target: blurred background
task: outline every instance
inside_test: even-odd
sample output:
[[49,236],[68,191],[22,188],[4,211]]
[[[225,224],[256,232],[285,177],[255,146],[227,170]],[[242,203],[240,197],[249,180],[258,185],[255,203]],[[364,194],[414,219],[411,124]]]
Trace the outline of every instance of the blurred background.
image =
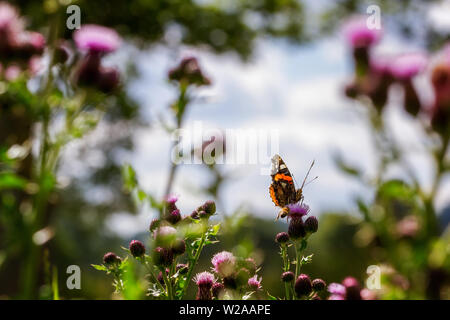
[[[12,2],[26,18],[30,29],[48,32],[48,16],[57,8],[75,4],[81,8],[81,24],[94,23],[114,28],[124,39],[121,48],[105,60],[106,65],[117,66],[121,73],[124,92],[116,107],[102,119],[97,128],[81,139],[72,142],[65,148],[57,174],[60,185],[49,218],[56,232],[48,245],[49,259],[59,270],[61,297],[68,299],[110,299],[113,289],[108,277],[90,267],[91,263],[100,263],[104,252],[121,250],[132,239],[148,240],[148,224],[159,212],[146,205],[136,207],[122,186],[121,167],[124,163],[132,164],[145,191],[157,198],[163,197],[170,166],[171,139],[163,124],[172,121],[170,106],[178,92],[167,80],[167,72],[184,57],[195,56],[213,85],[196,90],[196,98],[187,111],[184,128],[193,131],[195,122],[200,120],[204,128],[277,130],[279,134],[279,153],[298,182],[302,182],[311,162],[316,160],[311,175],[319,178],[304,188],[305,201],[319,220],[319,231],[311,238],[307,252],[314,253],[313,262],[305,267],[305,272],[330,282],[339,282],[350,274],[363,282],[367,277],[366,268],[373,264],[390,267],[388,249],[378,242],[375,229],[364,222],[362,203],[369,204],[379,198],[381,188],[350,177],[348,164],[355,164],[365,177],[377,175],[377,153],[362,103],[345,96],[345,87],[354,77],[352,52],[341,32],[343,22],[355,14],[365,15],[369,5],[379,5],[384,36],[374,49],[377,54],[390,56],[410,52],[427,52],[431,55],[441,49],[450,38],[450,1],[364,1],[238,0],[220,1],[198,0],[101,0],[93,1],[47,0],[40,2],[17,0]],[[209,269],[211,256],[224,248],[242,256],[253,256],[262,267],[263,287],[274,295],[283,294],[279,279],[281,263],[274,237],[276,233],[288,229],[283,221],[273,222],[279,209],[274,206],[268,194],[271,177],[260,173],[262,165],[224,165],[210,168],[204,165],[180,165],[171,192],[179,196],[178,206],[186,216],[207,199],[215,199],[218,205],[217,220],[222,221],[220,243],[207,247],[202,254],[199,269]],[[437,256],[444,255],[437,269],[424,267],[428,258],[420,258],[424,251],[414,254],[417,242],[404,244],[411,247],[404,259],[420,266],[399,281],[401,290],[393,290],[384,298],[450,298],[448,283],[448,224],[450,220],[450,180],[448,175],[443,177],[433,202],[439,224]],[[425,193],[433,188],[434,162],[424,142],[427,138],[417,121],[401,108],[402,91],[392,88],[384,114],[385,120]],[[20,260],[2,264],[0,258],[0,297],[13,298],[18,290],[12,276]],[[74,263],[82,269],[82,290],[65,290],[65,268]],[[433,93],[426,71],[414,80],[424,104],[432,104]],[[408,181],[402,165],[394,165],[385,172],[384,181]],[[433,283],[426,275],[439,273],[438,289],[428,287]],[[409,289],[409,276],[419,281],[421,289]],[[390,188],[386,197],[401,197]],[[65,37],[70,40],[73,31],[65,30]],[[401,199],[409,203],[414,195]]]

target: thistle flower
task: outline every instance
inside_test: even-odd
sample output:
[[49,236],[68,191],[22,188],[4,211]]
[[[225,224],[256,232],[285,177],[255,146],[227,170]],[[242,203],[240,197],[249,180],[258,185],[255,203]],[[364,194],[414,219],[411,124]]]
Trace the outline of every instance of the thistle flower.
[[300,274],[295,282],[294,289],[298,297],[309,295],[312,291],[312,286],[311,281],[308,275],[304,274]]
[[293,218],[300,218],[308,214],[310,210],[309,206],[305,204],[290,204],[286,206],[289,210],[288,216],[287,217],[292,219]]
[[198,85],[196,86],[210,85],[211,83],[210,79],[204,75],[200,67],[196,58],[192,57],[187,57],[182,60],[177,67],[170,70],[168,74],[169,79],[190,85]]
[[367,17],[354,17],[347,21],[343,27],[343,31],[344,35],[349,43],[353,48],[359,48],[363,47],[366,48],[371,46],[380,40],[382,34],[381,30],[377,29],[369,29],[367,22]]
[[166,212],[170,213],[176,210],[178,210],[177,205],[176,207],[176,203],[178,200],[178,196],[174,195],[169,195],[165,200],[165,208]]
[[290,282],[294,280],[295,276],[294,272],[288,271],[283,273],[282,274],[281,278],[283,282]]
[[315,292],[316,291],[321,291],[325,289],[326,288],[326,284],[324,280],[320,279],[314,279],[312,282],[312,286]]
[[288,233],[284,232],[281,232],[276,235],[275,240],[277,243],[282,244],[287,243],[289,241],[289,237]]
[[236,259],[232,253],[225,251],[220,252],[214,255],[211,261],[213,265],[214,269],[214,271],[222,277],[227,277],[231,275],[235,272],[235,269]]
[[353,277],[348,277],[344,279],[342,283],[346,290],[346,292],[345,296],[346,300],[361,300],[361,295],[360,293],[361,289],[358,281]]
[[422,53],[409,53],[407,54],[399,55],[393,59],[389,65],[389,70],[392,76],[396,79],[400,81],[405,81],[409,80],[421,72],[427,67],[428,59],[426,55]]
[[248,285],[251,289],[256,291],[261,289],[262,288],[261,284],[262,278],[260,278],[258,279],[257,275],[255,275],[248,280]]
[[330,283],[328,287],[328,293],[329,291],[332,295],[345,297],[346,290],[344,286],[342,284],[336,283]]
[[141,241],[137,240],[132,240],[129,245],[129,249],[133,257],[142,257],[145,253],[145,247],[143,243]]
[[[165,285],[164,279],[162,271],[160,271],[157,276],[157,280],[161,285]],[[170,270],[166,268],[165,270],[166,276],[169,275],[170,271]]]
[[208,272],[204,272],[197,274],[194,279],[198,287],[198,289],[196,299],[199,300],[212,300],[212,290],[211,292],[212,287],[215,282],[214,275]]
[[103,262],[107,265],[117,264],[121,262],[121,258],[114,253],[112,252],[107,252],[103,257]]
[[87,51],[91,53],[99,53],[103,54],[112,52],[116,50],[121,44],[121,40],[117,32],[112,29],[102,26],[91,24],[89,25],[84,25],[78,30],[74,34],[74,38],[76,45],[79,49],[83,51]]

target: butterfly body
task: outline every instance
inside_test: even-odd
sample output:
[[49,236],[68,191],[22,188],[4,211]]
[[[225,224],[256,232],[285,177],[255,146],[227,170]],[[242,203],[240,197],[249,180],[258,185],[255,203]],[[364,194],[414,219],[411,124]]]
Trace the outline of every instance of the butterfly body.
[[[296,189],[295,185],[294,180],[289,170],[284,162],[280,156],[276,154],[272,159],[272,168],[271,172],[272,182],[269,188],[269,193],[272,200],[275,206],[282,208],[277,218],[283,218],[289,213],[289,209],[287,206],[290,204],[295,204],[299,202],[303,201],[303,189],[305,182],[305,180],[299,189]],[[314,163],[311,165],[311,168]]]

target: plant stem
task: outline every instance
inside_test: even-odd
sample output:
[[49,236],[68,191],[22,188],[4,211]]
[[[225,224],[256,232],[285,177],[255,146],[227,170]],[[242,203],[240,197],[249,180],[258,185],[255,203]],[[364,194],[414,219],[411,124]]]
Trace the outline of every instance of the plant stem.
[[199,258],[204,245],[204,243],[206,239],[206,232],[208,231],[205,231],[202,235],[202,237],[200,243],[193,260],[189,263],[192,263],[193,264],[189,266],[189,270],[187,275],[185,287],[183,288],[183,292],[181,298],[181,300],[184,296],[186,292],[192,277],[193,270],[198,261]]
[[171,282],[169,278],[168,278],[166,273],[165,270],[162,270],[162,275],[167,288],[167,295],[169,300],[173,300],[173,292]]

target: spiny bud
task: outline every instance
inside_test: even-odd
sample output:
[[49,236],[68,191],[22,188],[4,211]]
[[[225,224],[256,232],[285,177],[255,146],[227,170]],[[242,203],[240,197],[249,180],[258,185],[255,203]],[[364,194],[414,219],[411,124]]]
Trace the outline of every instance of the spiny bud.
[[169,223],[174,224],[178,223],[181,219],[181,217],[180,210],[178,209],[174,210],[166,217],[166,219]]
[[275,238],[275,241],[280,244],[283,244],[289,241],[289,237],[288,233],[284,232],[281,232],[277,234]]
[[298,297],[304,296],[310,294],[312,290],[312,286],[311,281],[308,275],[304,274],[300,274],[302,275],[299,275],[295,283],[294,289]]
[[317,232],[318,228],[318,221],[316,217],[315,216],[311,216],[307,218],[304,224],[304,225],[306,232],[310,233],[314,233]]
[[132,240],[129,245],[129,249],[133,257],[140,257],[144,255],[145,253],[145,247],[143,243],[137,240]]
[[295,276],[293,272],[289,271],[287,271],[282,274],[281,278],[283,282],[290,282],[294,280]]
[[208,219],[210,215],[204,211],[202,210],[198,212],[198,214],[199,218],[204,219]]
[[203,211],[204,211],[209,215],[213,215],[216,211],[216,205],[214,201],[210,200],[207,200],[202,206]]
[[153,253],[153,260],[155,265],[160,266],[169,266],[172,264],[173,260],[173,254],[172,250],[160,247],[156,247]]
[[314,279],[312,282],[312,286],[315,292],[316,291],[321,291],[325,289],[326,288],[326,284],[324,280],[320,279]]
[[112,252],[109,252],[105,254],[103,258],[104,263],[107,265],[117,264],[121,262],[121,258],[116,255],[116,254]]

